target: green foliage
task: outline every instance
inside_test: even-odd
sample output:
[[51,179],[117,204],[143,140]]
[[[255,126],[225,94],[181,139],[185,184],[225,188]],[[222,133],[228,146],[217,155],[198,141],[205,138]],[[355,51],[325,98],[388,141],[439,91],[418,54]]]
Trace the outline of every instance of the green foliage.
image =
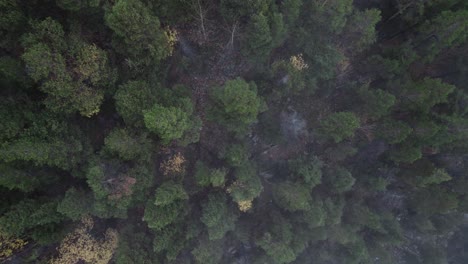
[[425,189],[422,189],[415,193],[410,202],[412,209],[421,214],[429,216],[434,214],[441,213],[446,213],[457,208],[458,202],[457,195],[454,193],[445,189],[445,188],[436,185]]
[[4,49],[14,49],[17,44],[17,39],[21,29],[26,23],[27,19],[23,12],[20,5],[17,0],[2,0],[0,3],[0,47]]
[[105,19],[106,24],[114,33],[114,40],[113,44],[116,50],[123,54],[127,57],[127,63],[137,69],[157,63],[171,54],[172,50],[170,38],[168,34],[161,27],[159,19],[151,14],[148,7],[138,0],[119,0],[106,12]]
[[223,244],[218,241],[203,240],[198,243],[197,247],[194,248],[191,252],[194,257],[195,261],[195,263],[200,264],[215,264],[220,263],[221,260],[223,255]]
[[171,224],[183,219],[187,212],[186,203],[184,200],[177,200],[169,204],[160,206],[155,204],[153,200],[149,200],[146,205],[144,214],[143,219],[147,224],[149,228],[156,230],[160,230]]
[[233,131],[237,134],[242,134],[246,132],[248,128],[248,126],[257,120],[257,115],[264,110],[264,102],[257,94],[257,89],[255,83],[248,83],[242,79],[239,78],[227,81],[223,87],[217,87],[212,90],[211,94],[214,104],[210,112],[210,119],[226,127],[229,131]]
[[83,8],[92,7],[98,7],[99,5],[100,0],[56,0],[56,4],[61,8],[65,10],[73,11],[77,11]]
[[354,204],[349,208],[347,209],[347,213],[345,216],[346,222],[360,229],[364,227],[376,231],[385,232],[382,225],[380,221],[379,215],[371,211],[368,206],[362,205]]
[[176,260],[177,257],[183,248],[186,246],[183,234],[183,230],[181,226],[177,225],[171,225],[155,232],[155,237],[153,241],[153,248],[154,252],[160,253],[165,252],[166,258],[167,260],[172,261]]
[[312,10],[316,11],[316,15],[315,21],[318,22],[318,26],[322,26],[326,27],[326,30],[329,30],[334,33],[338,33],[342,31],[347,21],[347,16],[351,13],[352,9],[352,0],[345,0],[343,1],[336,1],[316,2],[312,3]]
[[421,148],[417,146],[413,146],[409,144],[403,144],[406,142],[403,142],[402,145],[398,145],[398,146],[393,148],[389,153],[389,159],[397,163],[412,163],[415,161],[419,160],[422,156]]
[[468,24],[467,20],[468,16],[468,10],[461,9],[454,11],[443,11],[436,17],[426,24],[421,29],[423,38],[422,43],[425,53],[422,55],[426,56],[428,61],[430,61],[443,50],[464,43],[468,37]]
[[80,155],[83,151],[83,145],[74,138],[71,137],[67,140],[55,137],[46,140],[38,138],[31,137],[29,138],[23,138],[3,144],[0,148],[0,159],[6,162],[11,162],[20,160],[25,161],[29,161],[38,166],[48,165],[49,166],[53,166],[64,169],[70,169],[79,161]]
[[452,85],[443,82],[439,79],[426,78],[422,80],[415,82],[410,82],[404,86],[403,91],[403,107],[409,110],[424,113],[428,113],[431,109],[435,105],[447,102],[447,97],[454,91],[455,87]]
[[309,189],[305,186],[301,184],[287,181],[275,185],[273,191],[273,198],[276,204],[282,208],[291,212],[298,211],[306,211],[311,209],[310,203],[312,199],[309,192]]
[[235,180],[228,188],[228,192],[235,202],[239,203],[247,201],[251,201],[260,195],[263,190],[263,187],[260,179],[258,176],[256,167],[251,163],[245,163],[243,166],[239,167],[235,170]]
[[207,226],[208,232],[209,240],[215,240],[223,238],[226,233],[230,231],[234,230],[237,217],[231,210],[228,206],[226,196],[222,193],[210,193],[207,198],[202,204],[202,212],[201,221]]
[[381,177],[369,177],[371,178],[367,179],[367,183],[370,189],[374,191],[381,192],[385,191],[387,188],[389,184],[389,181]]
[[322,177],[322,172],[323,162],[316,156],[309,157],[303,157],[288,161],[289,168],[292,174],[292,178],[297,180],[300,179],[305,183],[306,183],[309,188],[312,188],[321,183]]
[[145,181],[141,181],[141,185],[139,188],[135,188],[136,184],[141,178],[129,173],[134,172],[128,168],[126,164],[123,164],[116,160],[94,160],[90,165],[86,173],[87,183],[93,192],[94,196],[93,214],[99,217],[114,217],[125,218],[127,210],[130,205],[131,204],[134,192],[141,191],[147,186]]
[[274,262],[279,264],[286,263],[290,263],[296,259],[296,256],[293,250],[287,244],[275,242],[271,235],[267,232],[261,239],[256,242],[262,249],[264,249]]
[[233,145],[229,145],[223,157],[230,166],[235,167],[240,167],[247,162],[249,158],[249,154],[247,146],[244,144],[231,144]]
[[179,108],[173,107],[164,107],[160,105],[155,104],[152,108],[144,112],[144,120],[146,128],[150,131],[154,133],[159,136],[164,144],[168,144],[172,140],[181,138],[184,134],[190,127],[189,118],[188,114]]
[[57,212],[61,213],[74,221],[79,221],[83,216],[92,213],[93,198],[91,193],[82,190],[78,190],[73,187],[66,191],[64,198],[60,202],[57,206]]
[[211,169],[202,162],[198,160],[195,166],[195,178],[199,186],[206,187],[211,185],[214,187],[220,187],[224,185],[225,179],[227,173],[226,169],[222,168],[218,169]]
[[151,244],[151,239],[149,235],[135,226],[131,225],[127,225],[122,229],[120,230],[119,237],[119,243],[115,253],[114,258],[116,264],[148,264],[157,263],[158,260],[156,255],[153,251]]
[[318,227],[325,226],[326,214],[323,203],[321,200],[312,200],[314,201],[310,203],[310,210],[306,211],[301,211],[299,217],[300,221],[306,224],[310,230],[312,230]]
[[356,264],[370,262],[370,258],[367,249],[366,245],[363,239],[359,239],[354,242],[346,245],[345,248],[345,252],[343,255],[343,260],[350,264]]
[[182,185],[171,181],[167,181],[169,182],[164,182],[162,185],[157,188],[155,195],[155,200],[154,204],[158,206],[163,206],[168,205],[178,200],[184,200],[188,199],[188,196],[184,189]]
[[403,142],[412,132],[413,130],[409,125],[404,122],[394,120],[389,118],[383,121],[378,127],[376,132],[376,136],[383,139],[390,144],[395,144]]
[[363,104],[361,107],[363,114],[369,116],[371,119],[376,120],[389,114],[391,107],[395,104],[396,100],[395,96],[391,94],[380,89],[372,90],[368,89],[368,87],[364,86],[358,92]]
[[293,233],[292,226],[283,216],[278,213],[274,213],[268,217],[267,221],[269,222],[266,230],[260,235],[255,239],[255,243],[264,250],[274,263],[282,264],[283,263],[290,263],[296,259],[296,254],[292,246],[293,238],[295,237]]
[[[96,217],[92,236],[99,240],[102,227],[115,226],[119,234],[118,248],[108,254],[116,264],[131,263],[311,263],[463,263],[463,218],[468,209],[468,187],[466,157],[468,147],[467,38],[467,2],[462,0],[391,0],[386,3],[346,0],[219,0],[56,0],[38,1],[0,0],[0,234],[0,263],[8,254],[15,263],[47,262],[55,246],[82,216]],[[18,240],[30,243],[25,248],[5,249],[5,243]],[[308,127],[299,136],[289,137],[287,127]]]
[[369,47],[370,45],[374,44],[377,38],[376,29],[376,24],[380,22],[381,16],[381,11],[377,9],[367,9],[363,11],[357,10],[351,15],[349,20],[343,32],[346,39],[346,42],[352,44],[351,47],[353,48],[352,53],[357,53],[362,51]]
[[99,108],[104,98],[105,89],[112,86],[115,80],[115,73],[110,67],[106,52],[102,50],[95,45],[86,43],[77,37],[66,37],[61,24],[49,17],[42,21],[34,24],[32,33],[26,34],[22,41],[26,52],[21,56],[26,64],[30,77],[36,82],[40,83],[40,89],[49,95],[43,103],[52,110],[58,112],[70,113],[77,111],[84,116],[89,117],[99,112]]
[[335,167],[335,168],[328,170],[325,180],[326,183],[330,188],[333,192],[340,193],[346,192],[350,190],[353,186],[356,180],[348,170],[342,167]]
[[116,104],[116,109],[119,114],[124,120],[127,125],[143,126],[143,111],[151,108],[154,104],[156,97],[154,93],[148,84],[144,81],[128,81],[127,83],[120,85],[117,91],[114,96]]
[[187,208],[186,201],[188,196],[182,185],[171,181],[169,181],[162,184],[156,191],[154,200],[149,200],[146,205],[143,220],[147,222],[149,228],[160,230],[173,223],[181,220],[187,212]]
[[153,150],[153,144],[151,140],[144,133],[139,135],[132,131],[128,129],[122,129],[118,128],[113,130],[109,133],[105,139],[105,144],[104,149],[105,151],[116,155],[123,160],[144,160],[146,161],[150,159],[152,148]]
[[326,221],[327,225],[335,225],[341,223],[341,219],[343,214],[343,210],[345,203],[343,197],[340,197],[336,198],[328,198],[323,202],[326,213]]
[[18,237],[25,235],[29,232],[34,231],[35,228],[41,228],[60,223],[63,219],[62,215],[56,212],[57,202],[37,199],[35,200],[25,199],[14,205],[7,212],[0,217],[0,227],[2,234]]
[[354,136],[355,130],[360,127],[359,120],[353,113],[347,112],[339,112],[330,115],[321,122],[321,126],[320,131],[324,136],[331,138],[337,143],[341,142],[342,140],[350,138]]
[[[272,69],[275,75],[281,78],[279,81],[283,87],[281,87],[283,91],[273,91],[278,92],[280,96],[284,96],[289,93],[296,93],[304,89],[306,84],[305,82],[304,71],[305,68],[297,67],[293,62],[294,58],[300,59],[304,63],[301,55],[291,57],[289,61],[282,60],[274,62],[272,65]],[[302,67],[306,67],[303,64]]]
[[221,12],[222,16],[230,22],[234,22],[242,18],[249,17],[253,15],[253,14],[257,14],[261,13],[267,9],[268,5],[268,0],[254,0],[250,1],[234,0],[221,0],[220,5]]
[[271,20],[271,27],[270,25],[271,31],[272,43],[272,47],[278,47],[282,45],[286,39],[287,35],[287,26],[284,21],[284,16],[280,13],[273,13],[270,18]]
[[426,187],[430,185],[436,185],[451,180],[452,178],[444,169],[436,168],[429,160],[422,159],[413,163],[410,169],[407,170],[402,173],[403,180],[410,184],[414,186],[421,187]]
[[251,17],[247,30],[247,41],[244,51],[245,55],[249,57],[251,60],[256,61],[256,60],[263,61],[268,58],[269,54],[272,49],[272,36],[268,22],[268,20],[266,16],[262,14],[256,14]]
[[354,156],[358,151],[357,149],[353,147],[348,144],[340,144],[326,149],[325,152],[326,158],[331,161],[337,162],[346,160],[346,159]]
[[284,11],[285,15],[285,21],[289,28],[292,28],[299,17],[301,9],[302,4],[303,0],[287,0],[283,2],[281,7]]
[[[13,138],[20,133],[26,122],[26,121],[23,115],[20,111],[14,111],[20,107],[11,100],[1,100],[0,107],[0,114],[2,121],[0,124],[0,140],[7,140]],[[27,114],[27,110],[25,108],[23,113]]]
[[30,192],[42,186],[47,184],[49,182],[53,182],[57,178],[52,173],[42,169],[39,169],[35,167],[24,169],[5,164],[0,164],[0,185],[11,190],[19,190],[23,192]]

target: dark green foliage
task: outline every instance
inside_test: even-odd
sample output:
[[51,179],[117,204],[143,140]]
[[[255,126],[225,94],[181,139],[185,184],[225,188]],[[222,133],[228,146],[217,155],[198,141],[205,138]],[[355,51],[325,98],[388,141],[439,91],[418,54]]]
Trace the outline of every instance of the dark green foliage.
[[417,211],[418,213],[429,216],[438,213],[446,213],[457,208],[458,204],[458,200],[456,194],[443,188],[444,187],[434,186],[426,189],[422,189],[415,193],[410,202],[413,209]]
[[449,84],[443,82],[439,79],[426,78],[420,81],[407,83],[404,89],[403,104],[406,109],[413,111],[417,111],[425,113],[429,112],[432,107],[438,104],[447,102],[448,95],[452,93],[455,87]]
[[143,220],[147,222],[149,228],[160,230],[172,223],[182,220],[186,213],[186,200],[188,199],[188,195],[180,184],[169,181],[164,183],[156,189],[154,200],[148,200],[145,209]]
[[284,16],[280,13],[273,13],[271,17],[270,16],[271,22],[271,28],[272,46],[275,47],[281,46],[285,40],[287,36],[287,26],[284,21]]
[[4,234],[17,237],[25,235],[29,232],[34,232],[34,228],[42,228],[59,223],[63,220],[63,216],[56,212],[57,205],[57,201],[38,200],[40,199],[34,200],[26,199],[14,205],[5,214],[0,217],[1,232]]
[[21,9],[20,3],[16,0],[2,0],[0,3],[0,38],[1,36],[0,45],[1,48],[12,49],[18,44],[14,42],[16,42],[19,34],[20,34],[19,30],[26,24],[27,19]]
[[325,152],[326,158],[329,160],[337,162],[346,160],[346,159],[354,156],[358,151],[356,148],[352,147],[348,144],[339,144],[339,145],[332,147],[326,149]]
[[151,159],[150,158],[151,151],[153,147],[153,142],[144,133],[139,135],[132,131],[127,129],[114,129],[105,139],[105,145],[104,150],[110,153],[116,155],[123,160],[138,160],[142,161]]
[[61,24],[50,18],[33,24],[33,33],[26,34],[23,39],[23,44],[25,51],[22,57],[28,69],[29,76],[36,82],[40,83],[40,89],[49,95],[43,103],[53,111],[69,113],[77,111],[84,116],[89,117],[97,113],[103,100],[105,89],[113,85],[115,77],[114,71],[110,67],[106,52],[102,50],[93,44],[89,44],[74,36],[66,36]]
[[[104,259],[95,263],[204,263],[306,263],[323,264],[466,263],[466,231],[463,227],[468,209],[468,178],[467,169],[468,131],[467,2],[462,0],[403,0],[375,1],[329,0],[306,1],[300,0],[110,0],[0,0],[0,262],[48,263],[70,251],[75,259],[61,262],[84,262],[87,252]],[[118,232],[118,247],[103,254],[74,247],[74,231],[81,221],[94,221],[94,227],[82,237],[104,242],[113,231]]]
[[389,93],[379,89],[371,90],[364,86],[358,92],[364,104],[360,106],[363,114],[368,115],[371,119],[375,120],[385,116],[389,114],[391,108],[395,103],[396,99],[393,95]]
[[277,213],[275,213],[271,215],[270,214],[267,220],[269,222],[266,230],[260,235],[255,239],[255,243],[264,250],[266,254],[270,257],[273,263],[290,263],[296,259],[296,253],[292,247],[291,243],[294,237],[292,226],[283,216]]
[[191,252],[194,257],[195,261],[195,263],[200,264],[215,264],[220,263],[223,253],[223,244],[218,241],[203,240],[199,242],[198,246],[194,248]]
[[294,26],[294,25],[298,18],[300,13],[303,0],[287,0],[283,2],[282,7],[285,11],[284,11],[286,19],[286,24],[290,27]]
[[313,230],[318,227],[324,226],[325,225],[326,215],[326,211],[325,213],[323,202],[320,200],[312,200],[314,201],[310,203],[310,210],[300,212],[299,219],[300,217],[301,222],[304,222],[309,228],[309,229]]
[[202,204],[202,214],[201,221],[204,223],[208,230],[208,235],[210,240],[215,240],[223,238],[226,233],[230,231],[234,230],[235,224],[237,217],[231,210],[228,206],[227,199],[225,195],[221,193],[210,193],[207,198]]
[[341,219],[343,214],[343,210],[345,203],[343,197],[339,197],[337,198],[327,198],[324,202],[324,207],[327,215],[326,219],[326,223],[329,225],[335,225],[341,223]]
[[118,0],[106,13],[105,17],[106,25],[110,27],[114,33],[114,44],[117,51],[125,55],[127,58],[126,63],[132,68],[140,69],[151,64],[158,64],[159,61],[170,55],[171,49],[170,36],[161,27],[159,19],[151,14],[147,6],[138,0]]
[[114,96],[116,104],[116,109],[119,114],[124,120],[127,125],[143,126],[143,111],[151,108],[154,104],[156,98],[154,92],[146,82],[142,81],[130,81],[120,86]]
[[433,264],[441,264],[448,263],[446,253],[443,249],[442,251],[442,246],[433,244],[429,242],[427,242],[419,247],[421,254],[422,263]]
[[197,161],[195,168],[195,178],[199,186],[203,186],[204,187],[212,185],[214,187],[220,187],[224,185],[225,179],[227,173],[226,169],[222,168],[218,169],[211,169],[205,165],[205,164],[200,161]]
[[154,204],[158,206],[163,206],[168,205],[178,200],[184,200],[188,199],[188,196],[184,189],[182,185],[172,182],[164,182],[163,184],[156,189],[155,198]]
[[254,0],[250,1],[234,0],[221,0],[221,4],[220,9],[222,16],[230,22],[234,22],[242,18],[249,17],[254,14],[262,13],[262,11],[266,11],[268,4],[269,0]]
[[427,60],[431,60],[439,53],[445,49],[456,46],[466,41],[468,37],[467,31],[468,27],[468,21],[467,23],[468,14],[467,10],[460,9],[455,11],[443,11],[436,17],[421,28],[423,38],[419,47],[424,48],[424,56],[427,56]]
[[230,131],[232,131],[238,134],[242,134],[246,132],[249,125],[256,121],[258,114],[264,110],[264,102],[257,94],[257,89],[255,83],[248,83],[242,79],[238,78],[236,79],[227,81],[223,87],[217,87],[212,90],[211,96],[214,102],[214,105],[210,112],[210,118],[220,124],[226,127]]
[[15,189],[20,190],[24,192],[30,192],[48,183],[48,182],[56,180],[56,176],[49,172],[45,170],[34,167],[24,170],[11,166],[4,164],[0,164],[0,185],[11,190]]
[[359,120],[353,113],[347,112],[340,112],[332,114],[322,121],[321,124],[320,133],[327,137],[332,138],[336,143],[340,142],[345,139],[353,137],[355,130],[360,127]]
[[274,187],[273,197],[276,204],[277,204],[282,208],[289,211],[297,211],[301,210],[305,211],[310,210],[311,197],[309,193],[309,189],[305,186],[298,183],[288,182],[284,182],[276,185]]
[[56,0],[56,4],[60,7],[66,10],[73,11],[77,11],[83,8],[92,7],[98,7],[99,5],[100,0]]
[[344,217],[347,223],[351,224],[358,228],[368,228],[380,232],[385,232],[380,221],[379,215],[371,211],[367,206],[361,205],[352,205],[347,209],[347,213]]
[[240,167],[248,161],[249,157],[249,153],[246,145],[244,144],[235,144],[228,146],[228,147],[223,157],[230,166],[236,167]]
[[144,120],[146,128],[150,131],[154,133],[159,136],[162,141],[167,144],[172,140],[181,138],[184,134],[190,127],[189,118],[188,114],[179,108],[173,107],[165,107],[155,104],[153,107],[146,111],[144,111]]
[[240,167],[235,170],[235,180],[233,184],[228,187],[228,191],[233,200],[238,203],[244,201],[251,201],[260,195],[263,189],[263,187],[259,177],[255,166],[251,163],[245,163]]
[[156,254],[154,253],[150,236],[138,227],[130,225],[127,225],[120,231],[119,236],[119,243],[114,257],[116,264],[149,264],[156,263],[158,260]]
[[66,169],[72,168],[80,159],[80,155],[83,151],[83,145],[77,140],[71,137],[67,140],[55,137],[46,140],[38,138],[31,137],[29,138],[23,138],[4,144],[0,147],[0,159],[6,162],[11,162],[20,160],[24,161],[28,161],[38,166],[46,165]]
[[421,187],[426,187],[430,185],[434,185],[443,183],[444,182],[449,181],[453,178],[443,169],[437,168],[428,160],[423,159],[417,161],[413,163],[410,169],[403,172],[401,176],[403,180],[414,186]]
[[395,144],[403,142],[411,133],[414,130],[410,126],[405,123],[401,121],[397,121],[392,119],[385,119],[383,123],[379,125],[376,132],[376,136],[383,139],[390,144]]
[[[277,77],[281,78],[279,82],[281,83],[281,91],[276,91],[280,96],[284,96],[288,93],[296,93],[304,89],[306,85],[304,75],[304,69],[298,67],[292,63],[292,56],[289,61],[282,60],[272,63],[272,69],[274,73]],[[294,58],[303,58],[297,56]]]
[[167,260],[172,261],[176,259],[180,252],[185,246],[185,242],[183,234],[183,229],[179,226],[175,225],[171,225],[155,232],[155,237],[153,241],[153,248],[154,252],[161,253],[165,252],[166,258]]
[[309,157],[304,157],[297,159],[288,161],[289,168],[291,171],[293,179],[300,179],[311,188],[312,188],[321,183],[322,177],[322,172],[323,162],[319,158],[315,156]]
[[149,200],[145,207],[145,211],[143,219],[147,224],[149,228],[156,230],[160,230],[165,227],[175,222],[182,220],[186,213],[186,203],[182,200],[178,200],[172,203],[165,205],[160,205],[162,206],[155,205],[154,200]]
[[64,198],[60,202],[57,206],[57,212],[62,214],[75,221],[79,221],[83,216],[92,213],[93,198],[91,193],[82,190],[78,190],[72,187],[66,191]]
[[366,245],[363,239],[359,239],[354,242],[346,245],[344,253],[342,253],[342,257],[345,262],[352,264],[356,264],[369,262],[370,260]]
[[273,41],[267,18],[267,17],[262,14],[252,15],[247,31],[247,35],[248,43],[246,43],[245,52],[246,56],[247,56],[254,61],[258,60],[263,61],[268,57],[270,52],[272,48],[272,41]]
[[404,144],[404,141],[402,144],[395,147],[389,153],[389,158],[393,161],[397,163],[411,163],[421,158],[422,156],[421,148],[417,146],[412,146],[409,144]]
[[329,169],[325,177],[325,181],[332,191],[338,193],[342,193],[350,190],[354,184],[356,180],[348,170],[342,167],[335,167],[337,168]]
[[377,38],[376,29],[376,24],[380,21],[381,17],[381,12],[376,9],[369,9],[362,11],[355,11],[355,13],[350,16],[350,20],[347,24],[344,30],[344,35],[348,43],[352,43],[351,47],[354,48],[349,52],[356,53],[361,52],[367,48],[371,45],[374,44]]

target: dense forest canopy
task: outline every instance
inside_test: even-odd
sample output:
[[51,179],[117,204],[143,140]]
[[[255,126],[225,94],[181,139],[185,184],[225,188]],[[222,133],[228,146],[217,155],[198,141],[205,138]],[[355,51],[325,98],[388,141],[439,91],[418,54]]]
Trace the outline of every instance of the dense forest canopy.
[[464,0],[66,0],[0,0],[0,257],[2,263],[107,264],[193,263],[272,264],[359,264],[369,263],[468,264],[468,2]]

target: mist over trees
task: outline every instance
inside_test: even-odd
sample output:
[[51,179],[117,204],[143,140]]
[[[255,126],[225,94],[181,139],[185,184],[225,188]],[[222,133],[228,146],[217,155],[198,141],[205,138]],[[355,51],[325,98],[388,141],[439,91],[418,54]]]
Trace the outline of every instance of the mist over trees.
[[0,230],[0,263],[114,263],[121,264],[182,263],[323,264],[468,263],[468,155],[468,3],[463,0],[384,0],[380,1],[336,0],[29,0],[0,0]]

